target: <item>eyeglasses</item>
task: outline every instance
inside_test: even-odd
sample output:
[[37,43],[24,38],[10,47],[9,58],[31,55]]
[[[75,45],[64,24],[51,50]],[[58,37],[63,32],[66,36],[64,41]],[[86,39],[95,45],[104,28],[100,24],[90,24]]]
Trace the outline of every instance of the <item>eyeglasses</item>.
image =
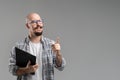
[[33,20],[29,22],[32,24],[43,23],[42,20]]

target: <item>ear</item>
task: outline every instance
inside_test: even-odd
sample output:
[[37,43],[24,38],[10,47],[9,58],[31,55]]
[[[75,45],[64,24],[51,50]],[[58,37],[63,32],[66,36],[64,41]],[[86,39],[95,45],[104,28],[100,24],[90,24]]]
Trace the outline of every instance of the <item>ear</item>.
[[30,28],[28,23],[26,23],[26,27],[29,29]]

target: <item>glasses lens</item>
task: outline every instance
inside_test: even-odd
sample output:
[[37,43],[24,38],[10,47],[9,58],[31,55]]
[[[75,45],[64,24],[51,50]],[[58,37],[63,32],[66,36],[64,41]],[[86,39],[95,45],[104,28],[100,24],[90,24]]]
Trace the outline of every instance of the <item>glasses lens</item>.
[[29,23],[37,23],[35,24],[42,22],[42,20],[33,20]]

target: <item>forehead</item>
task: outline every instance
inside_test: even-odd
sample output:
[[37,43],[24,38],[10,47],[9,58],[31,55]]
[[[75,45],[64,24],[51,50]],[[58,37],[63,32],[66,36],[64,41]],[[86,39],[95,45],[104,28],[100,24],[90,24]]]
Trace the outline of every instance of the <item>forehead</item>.
[[41,20],[41,17],[37,14],[29,14],[27,18],[30,20]]

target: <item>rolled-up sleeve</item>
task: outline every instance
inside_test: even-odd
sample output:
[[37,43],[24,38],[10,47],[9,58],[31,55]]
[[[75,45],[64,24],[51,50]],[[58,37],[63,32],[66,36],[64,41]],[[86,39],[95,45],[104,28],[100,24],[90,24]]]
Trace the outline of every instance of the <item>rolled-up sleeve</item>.
[[55,63],[55,66],[56,68],[61,71],[65,68],[66,62],[64,58],[62,58],[62,62],[61,66],[57,66]]
[[17,71],[19,67],[17,66],[16,65],[16,58],[15,51],[15,47],[13,47],[11,53],[10,51],[9,60],[9,67],[8,65],[9,69],[9,72],[13,74],[14,75],[16,75],[16,71]]

